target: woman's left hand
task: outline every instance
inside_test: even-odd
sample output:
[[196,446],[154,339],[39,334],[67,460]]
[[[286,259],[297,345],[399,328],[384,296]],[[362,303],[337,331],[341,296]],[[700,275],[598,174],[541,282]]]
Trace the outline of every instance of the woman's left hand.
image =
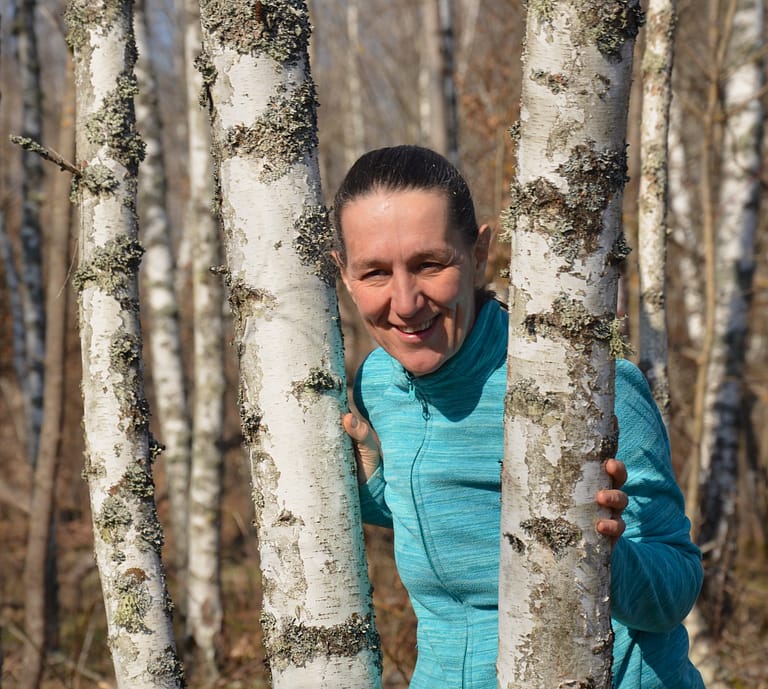
[[614,488],[601,490],[597,493],[596,500],[598,505],[611,511],[611,517],[607,519],[600,519],[596,526],[598,532],[608,537],[613,545],[625,531],[625,524],[621,516],[628,503],[628,496],[620,489],[627,480],[627,472],[624,463],[616,459],[608,459],[603,466],[606,472],[612,479]]

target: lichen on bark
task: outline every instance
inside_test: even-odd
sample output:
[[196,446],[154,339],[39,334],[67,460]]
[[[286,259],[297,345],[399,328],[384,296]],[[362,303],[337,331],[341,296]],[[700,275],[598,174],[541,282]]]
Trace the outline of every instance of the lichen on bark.
[[317,147],[317,98],[314,83],[309,78],[293,90],[285,89],[270,98],[261,116],[249,126],[238,124],[228,130],[221,149],[223,157],[238,156],[254,156],[261,164],[259,179],[264,182],[273,182],[287,173],[291,166],[302,160],[307,153]]
[[124,235],[120,235],[116,238],[110,240],[102,246],[95,248],[90,257],[80,265],[73,278],[73,285],[76,291],[81,292],[88,283],[95,283],[97,287],[114,296],[123,291],[133,284],[144,250],[139,242]]
[[80,191],[84,189],[95,195],[108,194],[114,191],[120,187],[120,182],[112,170],[100,163],[92,163],[84,168],[79,176],[73,177],[70,198],[73,203],[78,203]]
[[128,529],[133,521],[132,515],[122,496],[116,495],[107,496],[94,520],[95,526],[102,540],[106,543],[113,545],[121,543],[124,539]]
[[539,177],[524,185],[515,180],[511,185],[510,207],[503,217],[505,228],[503,236],[509,239],[523,220],[528,224],[546,231],[552,238],[551,246],[555,253],[571,264],[580,254],[593,252],[603,228],[603,214],[613,196],[622,191],[627,180],[627,167],[626,148],[597,150],[593,142],[574,146],[567,159],[555,169],[567,186],[562,191],[552,181]]
[[277,62],[288,63],[297,61],[305,56],[311,30],[306,3],[302,0],[201,0],[201,22],[204,30],[223,44],[242,54],[256,55],[264,52]]
[[329,211],[325,205],[313,205],[306,207],[294,225],[295,235],[293,246],[302,264],[310,268],[313,274],[317,275],[325,284],[330,286],[334,285],[338,274],[336,266],[331,257],[331,252],[334,247],[335,240],[329,219]]
[[123,4],[120,0],[104,0],[100,2],[94,2],[87,0],[78,0],[69,3],[64,16],[67,29],[66,42],[73,51],[80,51],[87,43],[90,33],[97,25],[104,32],[108,31],[116,21],[121,17]]
[[267,662],[273,667],[291,664],[302,667],[318,656],[353,657],[366,649],[379,656],[378,663],[380,668],[379,637],[370,614],[363,616],[354,613],[340,624],[327,627],[306,625],[294,619],[280,622],[274,616],[264,611],[261,616]]
[[261,427],[263,416],[263,412],[256,406],[248,401],[241,389],[240,393],[239,406],[241,429],[245,442],[250,446],[254,446],[258,441],[258,435]]
[[184,676],[183,665],[174,647],[169,645],[165,649],[153,651],[147,666],[147,670],[150,675],[159,679],[171,678],[174,686],[179,685],[184,686]]
[[116,578],[115,585],[115,590],[117,597],[117,602],[113,617],[114,624],[125,629],[131,633],[140,632],[147,633],[151,631],[143,621],[152,604],[152,597],[147,585],[147,575],[143,570],[136,568],[130,568]]
[[94,144],[107,146],[111,155],[128,169],[135,174],[145,154],[145,144],[136,131],[133,109],[133,100],[138,91],[137,79],[131,70],[118,75],[115,89],[104,98],[101,108],[87,118],[84,124],[84,130],[89,141]]
[[311,368],[308,374],[304,379],[297,381],[292,384],[292,392],[299,400],[307,392],[319,394],[341,390],[342,382],[338,376],[334,376],[331,372],[326,369],[320,368]]
[[552,396],[544,394],[533,379],[528,378],[517,381],[509,386],[506,398],[506,412],[515,415],[519,414],[535,422],[540,422],[545,414],[558,408],[557,402]]
[[581,341],[587,346],[594,340],[609,342],[614,335],[612,324],[615,319],[615,315],[612,311],[605,314],[594,314],[588,311],[582,302],[574,300],[570,296],[562,294],[553,301],[551,311],[527,315],[523,323],[525,331],[532,337],[540,336],[551,337],[556,333],[561,333],[565,339],[572,342]]
[[585,31],[585,39],[595,44],[599,51],[607,58],[618,59],[621,55],[621,51],[626,42],[635,38],[645,21],[645,16],[641,6],[639,0],[581,0],[575,7]]
[[536,542],[550,550],[557,561],[561,559],[571,547],[577,544],[582,535],[579,528],[561,517],[554,519],[543,517],[538,517],[522,521],[520,526],[525,533]]

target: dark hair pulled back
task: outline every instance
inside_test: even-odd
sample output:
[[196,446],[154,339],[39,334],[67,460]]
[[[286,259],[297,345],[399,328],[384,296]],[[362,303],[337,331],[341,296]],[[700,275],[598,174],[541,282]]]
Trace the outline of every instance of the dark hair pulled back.
[[473,245],[478,235],[478,228],[473,201],[468,185],[458,170],[444,157],[430,149],[413,145],[400,145],[373,150],[362,155],[351,167],[341,184],[334,198],[333,220],[338,251],[345,258],[341,219],[344,207],[350,202],[378,191],[408,191],[413,190],[436,191],[444,194],[448,202],[450,222],[459,231],[467,246]]

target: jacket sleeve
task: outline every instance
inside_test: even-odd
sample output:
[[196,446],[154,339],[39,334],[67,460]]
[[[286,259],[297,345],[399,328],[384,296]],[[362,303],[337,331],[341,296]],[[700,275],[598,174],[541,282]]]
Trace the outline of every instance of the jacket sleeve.
[[623,488],[629,497],[629,504],[623,514],[627,529],[616,545],[612,557],[611,613],[614,618],[628,627],[648,632],[667,632],[681,622],[695,603],[703,578],[700,550],[690,541],[690,524],[685,515],[683,496],[676,482],[671,463],[669,444],[665,428],[646,382],[640,371],[628,361],[619,360],[616,366],[616,398],[615,407],[620,433],[617,457],[625,463],[629,478]]
[[[384,475],[383,458],[375,472],[369,477],[368,481],[359,486],[359,493],[362,518],[364,523],[392,528],[392,515],[386,503],[384,494],[386,485]],[[370,417],[369,407],[366,403],[366,399],[376,400],[376,396],[371,393],[371,387],[376,381],[367,379],[369,372],[366,367],[367,359],[356,374],[353,390],[353,397],[356,408],[369,424],[375,429]]]

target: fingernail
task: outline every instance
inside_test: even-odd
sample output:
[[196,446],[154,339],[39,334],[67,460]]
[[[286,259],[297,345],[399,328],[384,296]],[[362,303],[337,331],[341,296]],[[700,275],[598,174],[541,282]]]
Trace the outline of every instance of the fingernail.
[[356,428],[358,425],[358,419],[355,414],[354,416],[353,414],[351,422],[351,426],[352,428]]

